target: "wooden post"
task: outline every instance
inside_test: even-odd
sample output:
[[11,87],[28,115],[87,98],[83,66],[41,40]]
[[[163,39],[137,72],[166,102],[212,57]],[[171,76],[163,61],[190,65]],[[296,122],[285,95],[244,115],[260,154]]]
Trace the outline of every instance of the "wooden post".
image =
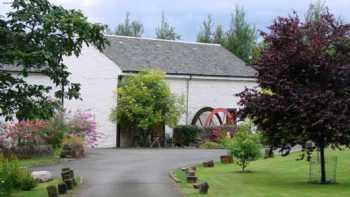
[[58,197],[58,194],[56,186],[50,185],[52,186],[49,186],[47,187],[48,197]]
[[209,160],[211,161],[203,162],[203,167],[211,168],[214,167],[214,161],[213,160]]
[[194,176],[187,176],[186,179],[187,179],[187,183],[196,183],[198,179],[198,177]]

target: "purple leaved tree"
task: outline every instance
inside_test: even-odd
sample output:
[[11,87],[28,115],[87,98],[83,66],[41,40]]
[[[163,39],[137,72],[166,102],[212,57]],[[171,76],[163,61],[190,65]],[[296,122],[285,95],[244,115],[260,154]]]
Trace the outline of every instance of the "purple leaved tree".
[[242,109],[241,113],[242,117],[250,117],[261,128],[266,143],[276,148],[284,148],[291,145],[302,144],[309,140],[314,141],[320,152],[321,173],[320,182],[326,184],[325,151],[327,147],[339,148],[350,145],[350,25],[336,20],[334,16],[327,11],[317,20],[302,22],[296,14],[284,18],[280,17],[276,19],[270,27],[268,33],[262,33],[266,46],[260,59],[256,62],[257,80],[261,90],[246,89],[244,92],[240,93]]

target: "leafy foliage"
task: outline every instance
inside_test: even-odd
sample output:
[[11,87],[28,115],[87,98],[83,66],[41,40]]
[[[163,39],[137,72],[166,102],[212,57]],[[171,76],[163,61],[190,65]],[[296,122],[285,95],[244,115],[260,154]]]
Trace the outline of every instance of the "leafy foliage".
[[208,15],[207,19],[203,21],[200,31],[197,36],[197,41],[204,43],[213,43],[220,44],[224,47],[243,60],[247,63],[253,63],[254,57],[259,55],[260,49],[257,45],[257,31],[254,27],[247,23],[246,18],[246,14],[243,8],[237,6],[232,14],[231,19],[231,23],[228,31],[225,31],[221,25],[217,25],[213,31],[214,25],[211,15]]
[[232,14],[231,23],[230,27],[227,33],[225,41],[223,45],[226,48],[238,57],[245,61],[247,63],[251,63],[252,61],[252,51],[256,44],[257,36],[256,28],[247,23],[246,18],[246,14],[243,8],[241,8],[237,6],[235,9],[234,13]]
[[173,139],[174,144],[180,146],[191,146],[189,145],[194,144],[197,142],[200,131],[201,133],[201,128],[191,125],[179,125],[174,128]]
[[116,30],[114,33],[114,34],[124,36],[137,37],[141,37],[144,31],[143,25],[138,21],[134,21],[130,22],[130,13],[128,12],[127,11],[126,16],[124,23],[118,25]]
[[[80,10],[67,10],[60,6],[52,5],[48,0],[14,0],[11,7],[13,11],[9,12],[6,17],[0,18],[0,65],[13,65],[22,71],[16,76],[6,72],[0,72],[0,115],[9,120],[17,114],[19,119],[48,118],[52,113],[53,106],[47,94],[53,88],[46,85],[35,85],[29,84],[24,80],[30,70],[37,70],[48,76],[55,86],[62,87],[54,93],[56,97],[61,99],[62,103],[65,98],[70,99],[79,98],[80,84],[69,82],[68,78],[70,74],[67,70],[67,66],[63,62],[63,56],[80,55],[83,45],[94,45],[101,51],[108,42],[103,35],[105,26],[98,24],[90,24]],[[35,114],[39,114],[38,118]]]
[[175,128],[179,118],[183,111],[183,99],[172,95],[168,86],[164,79],[164,73],[160,71],[148,70],[150,71],[143,71],[137,74],[123,78],[117,91],[117,98],[118,104],[116,108],[114,108],[111,114],[111,119],[123,125],[135,126],[133,127],[138,130],[138,135],[143,137],[141,138],[145,141],[150,133],[150,129],[160,124],[163,125],[165,124]]
[[263,132],[264,137],[269,145],[282,148],[299,144],[303,145],[309,140],[313,141],[319,147],[321,154],[322,175],[321,182],[325,183],[326,179],[324,169],[324,149],[329,145],[337,147],[350,145],[350,102],[349,98],[350,94],[350,41],[350,25],[337,21],[334,16],[328,12],[320,15],[320,20],[302,22],[296,14],[285,18],[281,17],[277,18],[269,28],[270,32],[262,34],[266,46],[261,57],[256,63],[257,77],[260,87],[269,91],[246,90],[240,94],[242,99],[240,103],[244,108],[240,114],[244,116],[250,116]]
[[310,5],[307,11],[305,16],[305,20],[310,22],[315,21],[319,21],[321,19],[321,15],[326,14],[327,14],[328,9],[324,1],[320,0],[318,0],[314,3],[310,4]]
[[181,36],[175,32],[175,27],[171,26],[168,22],[167,18],[166,18],[164,13],[162,13],[161,18],[161,22],[160,26],[156,28],[156,38],[160,39],[169,40],[177,40],[181,39]]
[[242,172],[245,172],[245,170],[249,163],[250,162],[258,159],[261,155],[262,146],[260,142],[260,138],[258,134],[253,133],[252,130],[253,125],[252,125],[251,121],[246,121],[239,125],[239,126],[235,135],[232,139],[225,139],[223,144],[226,149],[228,149],[229,153],[236,159],[236,163],[241,167]]
[[24,169],[20,171],[21,175],[19,176],[20,188],[20,189],[24,191],[28,191],[34,188],[38,185],[38,183],[31,175],[31,174],[28,170]]
[[69,132],[69,128],[66,122],[64,110],[61,110],[57,112],[56,113],[53,117],[46,121],[42,129],[41,130],[41,136],[48,144],[52,145],[53,148],[57,148],[60,147],[65,134]]
[[213,34],[213,40],[212,42],[214,43],[223,45],[225,40],[225,33],[223,29],[222,25],[217,25],[215,30]]
[[22,168],[19,164],[19,162],[16,157],[12,157],[9,159],[4,158],[0,153],[0,194],[7,194],[7,195],[14,189],[30,190],[35,187],[37,186],[37,182],[32,178],[30,173],[29,172],[26,168]]
[[204,20],[201,27],[201,31],[198,33],[197,38],[197,42],[206,43],[211,43],[212,41],[212,34],[213,23],[211,15],[208,15],[207,18],[207,20]]
[[221,25],[217,25],[215,28],[215,31],[213,31],[214,23],[212,19],[211,15],[208,15],[206,20],[204,20],[202,24],[201,29],[197,36],[197,42],[206,43],[210,43],[223,44],[225,37],[225,33],[222,26]]
[[207,140],[206,140],[200,144],[199,147],[199,148],[204,149],[220,149],[224,147],[219,143]]

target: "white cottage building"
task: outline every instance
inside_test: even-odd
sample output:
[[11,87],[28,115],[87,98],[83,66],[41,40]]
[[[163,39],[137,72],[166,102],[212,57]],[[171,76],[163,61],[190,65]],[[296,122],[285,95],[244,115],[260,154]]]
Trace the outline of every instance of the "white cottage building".
[[[126,146],[126,144],[121,136],[117,134],[117,125],[109,120],[109,115],[113,107],[117,105],[114,91],[118,85],[118,81],[124,76],[132,74],[145,69],[160,69],[166,72],[166,80],[169,85],[172,92],[177,95],[182,95],[185,99],[185,112],[180,120],[179,124],[190,124],[196,112],[205,107],[222,108],[232,108],[237,107],[238,98],[234,94],[241,92],[246,87],[256,87],[255,72],[253,69],[220,45],[214,44],[193,43],[189,42],[127,37],[119,36],[107,36],[111,43],[111,45],[101,53],[93,47],[85,47],[79,57],[68,57],[64,58],[64,62],[68,67],[71,74],[70,80],[81,84],[81,94],[82,100],[65,101],[65,108],[74,110],[77,109],[90,109],[95,115],[98,131],[103,133],[103,137],[98,141],[98,147],[107,147]],[[50,80],[39,73],[31,73],[28,80],[34,83],[45,84],[50,84]]]

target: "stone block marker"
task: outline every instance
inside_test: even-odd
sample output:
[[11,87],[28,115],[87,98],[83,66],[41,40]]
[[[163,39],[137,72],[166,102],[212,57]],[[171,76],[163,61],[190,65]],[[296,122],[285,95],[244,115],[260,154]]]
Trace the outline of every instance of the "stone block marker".
[[233,163],[233,157],[230,155],[224,155],[220,156],[221,163],[225,164],[229,164]]
[[196,172],[192,170],[188,170],[186,174],[188,175],[186,176],[196,176]]
[[58,197],[59,196],[57,190],[56,186],[52,186],[54,185],[50,186],[47,187],[48,197]]
[[85,156],[85,153],[83,145],[79,144],[75,144],[73,143],[71,144],[64,144],[61,151],[60,156],[62,158],[81,158]]
[[198,181],[198,177],[194,176],[188,176],[186,177],[187,183],[196,183]]
[[68,189],[67,185],[65,183],[61,183],[59,184],[58,185],[58,192],[61,196],[61,194],[66,194]]
[[74,171],[69,168],[63,168],[61,174],[63,182],[67,185],[67,187],[69,190],[74,189],[72,188],[76,185],[74,175]]
[[213,160],[209,160],[211,161],[203,162],[203,167],[210,168],[214,167],[214,161]]
[[68,190],[72,190],[74,186],[74,184],[73,180],[66,180],[65,183],[67,186]]
[[199,187],[199,194],[208,194],[209,184],[206,182],[204,182],[200,184]]

